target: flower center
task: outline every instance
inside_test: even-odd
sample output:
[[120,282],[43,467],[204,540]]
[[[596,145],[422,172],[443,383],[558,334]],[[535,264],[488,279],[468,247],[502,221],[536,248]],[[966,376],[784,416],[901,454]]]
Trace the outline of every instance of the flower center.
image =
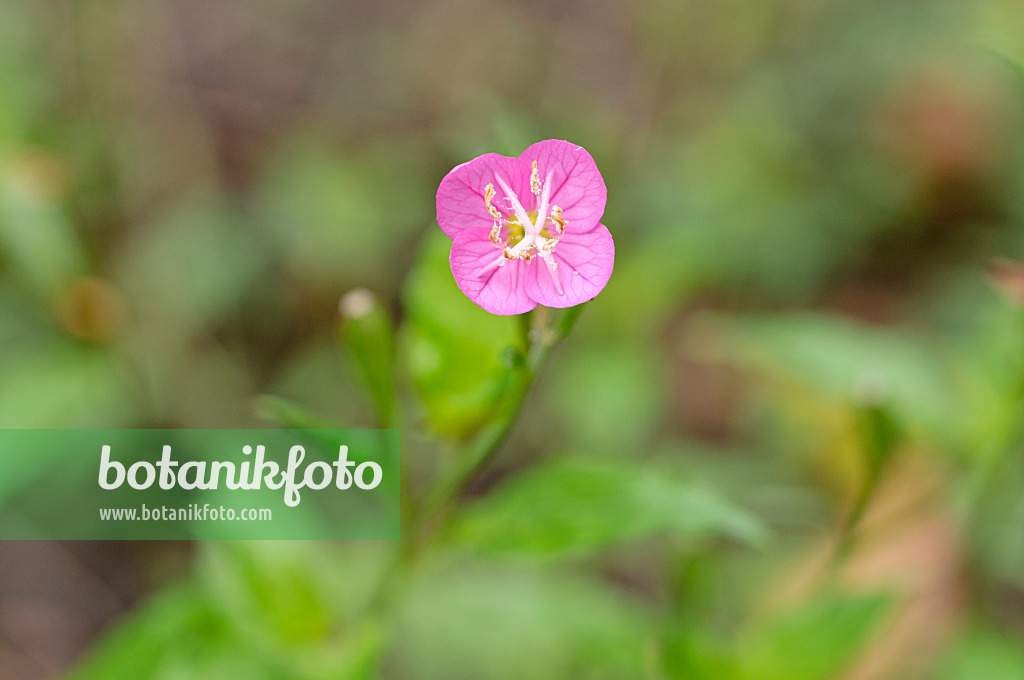
[[[514,246],[520,242],[526,235],[526,227],[519,223],[518,218],[514,216],[506,218],[502,221],[506,234],[504,242],[510,246]],[[545,239],[556,239],[556,236],[551,232],[561,233],[556,231],[557,225],[553,223],[549,226],[542,226],[539,236]],[[528,225],[532,227],[536,224],[537,216],[537,211],[532,211],[527,213],[529,220]],[[500,245],[500,234],[499,241],[498,245]]]
[[507,216],[494,205],[493,201],[497,193],[493,184],[488,184],[485,189],[484,200],[485,206],[493,221],[490,239],[501,252],[495,261],[485,267],[479,273],[480,277],[497,267],[504,266],[506,262],[519,260],[530,263],[536,255],[544,261],[558,294],[563,294],[553,253],[566,227],[562,209],[549,204],[552,175],[551,171],[541,182],[537,161],[532,161],[530,190],[539,201],[537,210],[528,212],[502,175],[496,173],[495,178],[512,210],[512,216]]

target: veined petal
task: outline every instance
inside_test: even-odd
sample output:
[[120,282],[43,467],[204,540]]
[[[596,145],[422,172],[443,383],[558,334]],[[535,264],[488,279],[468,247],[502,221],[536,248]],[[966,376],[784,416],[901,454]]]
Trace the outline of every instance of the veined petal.
[[549,203],[562,208],[568,231],[580,233],[594,229],[603,215],[607,199],[607,190],[603,179],[592,156],[583,148],[562,140],[547,140],[530,145],[519,157],[528,166],[533,160],[537,161],[541,176],[545,177],[550,172],[552,185]]
[[[524,283],[529,267],[527,263],[517,260],[505,260],[501,250],[489,239],[489,228],[473,228],[461,230],[455,235],[450,256],[451,269],[458,286],[472,301],[490,313],[501,315],[513,315],[530,311],[538,304],[526,294]],[[499,257],[504,262],[498,266]]]
[[506,199],[495,178],[496,173],[500,174],[518,196],[527,210],[533,209],[533,196],[530,191],[530,164],[517,158],[503,156],[495,153],[489,153],[457,166],[447,174],[440,184],[436,197],[437,221],[445,234],[453,238],[461,231],[468,228],[491,228],[493,221],[485,206],[485,190],[488,184],[493,184],[497,192],[492,204],[505,216],[513,215],[512,206]]
[[544,306],[558,308],[570,307],[592,299],[605,287],[611,275],[614,264],[614,244],[611,234],[604,225],[600,224],[586,233],[573,233],[567,230],[551,254],[556,265],[555,270],[561,289],[560,293],[554,281],[551,270],[538,257],[528,264],[525,282],[526,292],[531,299]]

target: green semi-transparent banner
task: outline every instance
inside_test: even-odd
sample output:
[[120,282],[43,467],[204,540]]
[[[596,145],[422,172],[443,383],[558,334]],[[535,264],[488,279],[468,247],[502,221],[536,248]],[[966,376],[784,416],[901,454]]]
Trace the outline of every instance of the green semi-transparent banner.
[[397,430],[277,430],[273,429],[143,430],[6,430],[0,430],[0,540],[47,539],[73,540],[286,539],[396,539],[399,534],[399,438]]

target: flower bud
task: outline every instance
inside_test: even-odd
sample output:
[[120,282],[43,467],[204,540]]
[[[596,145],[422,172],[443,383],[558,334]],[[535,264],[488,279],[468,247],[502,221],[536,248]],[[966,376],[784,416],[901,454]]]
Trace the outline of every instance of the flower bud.
[[385,309],[371,292],[365,289],[355,289],[346,294],[340,301],[339,309],[342,317],[341,330],[341,341],[343,349],[348,356],[355,374],[371,401],[380,425],[389,426],[395,418],[395,399],[393,377],[394,345],[392,320]]

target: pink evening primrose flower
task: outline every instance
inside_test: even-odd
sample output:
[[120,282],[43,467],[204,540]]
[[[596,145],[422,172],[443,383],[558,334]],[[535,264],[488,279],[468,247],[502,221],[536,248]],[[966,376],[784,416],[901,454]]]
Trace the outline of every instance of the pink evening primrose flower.
[[614,264],[614,242],[607,228],[599,222],[606,204],[606,186],[591,155],[583,148],[561,140],[548,140],[531,145],[518,158],[489,153],[453,168],[441,182],[436,197],[437,220],[444,233],[453,239],[449,263],[458,287],[474,302],[488,312],[501,315],[521,314],[541,305],[559,308],[574,306],[594,298],[608,283]]

